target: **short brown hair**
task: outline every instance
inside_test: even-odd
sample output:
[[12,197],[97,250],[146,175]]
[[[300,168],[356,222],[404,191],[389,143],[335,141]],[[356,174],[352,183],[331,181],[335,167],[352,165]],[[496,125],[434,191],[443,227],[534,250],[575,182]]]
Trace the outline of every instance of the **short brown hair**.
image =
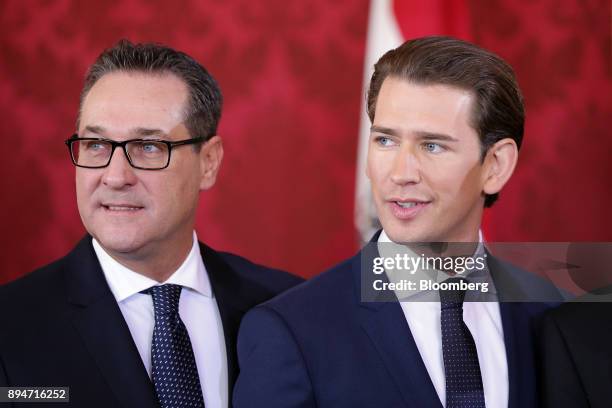
[[174,74],[186,84],[189,94],[189,99],[185,107],[184,120],[186,127],[193,138],[203,136],[208,139],[216,134],[222,106],[222,95],[217,83],[204,67],[187,54],[159,44],[151,43],[142,43],[136,44],[124,39],[102,52],[87,72],[83,88],[81,92],[79,114],[77,121],[77,131],[80,118],[80,112],[85,97],[98,80],[107,74],[115,72],[137,72],[155,74]]
[[[479,135],[481,143],[481,160],[483,160],[488,149],[499,140],[506,138],[512,138],[520,149],[523,136],[525,115],[522,95],[512,68],[498,56],[471,43],[450,37],[430,36],[407,41],[397,48],[389,51],[382,56],[375,65],[367,96],[367,111],[370,121],[374,120],[377,98],[383,82],[389,76],[400,78],[418,84],[428,85],[439,84],[451,86],[472,92],[475,98],[472,115],[471,124]],[[498,194],[485,196],[485,207],[489,207],[498,199]]]

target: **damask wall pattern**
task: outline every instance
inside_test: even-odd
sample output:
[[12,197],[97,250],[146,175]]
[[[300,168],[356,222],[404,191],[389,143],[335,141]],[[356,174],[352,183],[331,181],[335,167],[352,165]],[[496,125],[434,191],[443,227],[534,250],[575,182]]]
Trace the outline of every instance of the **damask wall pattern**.
[[[197,227],[199,237],[216,248],[235,252],[258,261],[309,277],[353,254],[359,245],[352,221],[358,125],[363,98],[362,80],[368,0],[252,1],[144,1],[4,0],[0,5],[0,126],[3,143],[0,213],[2,231],[0,250],[0,282],[8,281],[65,254],[84,233],[75,204],[74,171],[62,141],[73,132],[80,88],[85,71],[98,53],[121,38],[165,43],[195,56],[218,80],[226,98],[219,133],[224,141],[226,154],[217,186],[201,195]],[[608,179],[612,169],[608,155],[612,151],[608,126],[611,115],[610,3],[606,1],[567,1],[473,0],[467,2],[472,40],[504,56],[515,68],[524,91],[528,113],[525,143],[517,173],[497,204],[487,215],[486,226],[489,239],[523,241],[612,240],[612,222],[606,206],[612,198]],[[450,25],[454,15],[445,8]]]

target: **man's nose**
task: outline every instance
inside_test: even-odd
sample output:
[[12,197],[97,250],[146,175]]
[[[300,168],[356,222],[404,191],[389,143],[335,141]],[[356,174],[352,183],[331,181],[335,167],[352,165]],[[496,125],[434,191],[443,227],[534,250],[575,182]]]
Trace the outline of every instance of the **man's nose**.
[[136,183],[136,176],[134,172],[134,168],[131,166],[123,149],[119,147],[117,147],[112,154],[109,165],[103,169],[104,173],[103,172],[102,182],[108,186],[115,189],[120,189]]
[[404,145],[396,153],[393,159],[391,174],[391,181],[396,184],[401,185],[419,183],[421,180],[421,165],[419,157],[415,152],[415,147],[408,145]]

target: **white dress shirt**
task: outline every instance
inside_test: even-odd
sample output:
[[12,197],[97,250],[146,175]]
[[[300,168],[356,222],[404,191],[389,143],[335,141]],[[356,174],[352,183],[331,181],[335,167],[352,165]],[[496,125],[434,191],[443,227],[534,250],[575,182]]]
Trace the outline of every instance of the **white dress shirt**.
[[180,267],[164,282],[160,283],[125,267],[112,258],[94,238],[93,246],[109,286],[117,302],[130,331],[144,365],[150,377],[151,373],[151,349],[154,324],[154,313],[152,296],[138,293],[153,286],[169,283],[183,286],[179,303],[179,314],[187,330],[192,345],[206,407],[228,407],[228,374],[226,348],[222,323],[219,311],[201,255],[196,234],[194,230],[192,249]]
[[[463,306],[463,319],[474,339],[477,350],[483,385],[486,406],[496,408],[507,407],[509,389],[508,370],[502,323],[499,304],[496,300],[486,302],[465,302]],[[413,300],[400,302],[404,314],[422,359],[442,404],[446,407],[446,398],[445,375],[442,348],[441,311],[439,302]],[[392,242],[383,230],[378,240],[379,244]],[[482,245],[482,234],[479,234],[480,245]]]

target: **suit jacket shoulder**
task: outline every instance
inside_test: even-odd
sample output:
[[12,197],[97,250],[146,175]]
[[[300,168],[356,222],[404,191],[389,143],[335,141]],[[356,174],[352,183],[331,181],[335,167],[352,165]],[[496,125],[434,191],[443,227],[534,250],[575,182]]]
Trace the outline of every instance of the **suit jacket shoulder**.
[[[66,271],[70,262],[74,260],[73,252],[82,250],[85,246],[81,242],[70,254],[0,287],[0,326],[7,328],[27,332],[40,330],[40,326],[36,327],[35,320],[39,324],[54,320],[65,312],[64,308],[68,297],[66,281]],[[11,330],[1,330],[0,335],[0,348],[4,337],[13,337]]]
[[[294,287],[265,303],[262,306],[277,310],[281,314],[299,313],[301,317],[306,313],[308,314],[313,313],[317,310],[325,311],[328,313],[334,313],[334,309],[338,309],[339,303],[345,304],[357,300],[358,293],[354,287],[353,264],[356,258],[351,258],[316,276],[301,284]],[[307,306],[307,310],[303,310]]]
[[254,300],[254,305],[261,303],[282,292],[304,281],[302,278],[278,269],[271,268],[257,264],[243,257],[227,252],[217,252],[204,244],[200,243],[204,260],[205,259],[218,256],[237,276],[239,280],[246,282],[261,291]]
[[[63,268],[64,260],[63,258],[48,265],[33,271],[26,275],[4,285],[0,286],[0,303],[3,307],[0,310],[0,316],[4,318],[10,317],[13,314],[12,307],[19,307],[22,312],[26,313],[30,310],[42,311],[46,309],[42,307],[46,302],[32,302],[32,298],[41,299],[50,299],[57,297],[57,293],[65,293],[65,288],[62,270]],[[5,306],[12,305],[7,309]]]
[[612,302],[570,302],[548,312],[544,317],[541,330],[540,344],[542,355],[542,384],[545,407],[608,407],[612,398],[612,333]]

